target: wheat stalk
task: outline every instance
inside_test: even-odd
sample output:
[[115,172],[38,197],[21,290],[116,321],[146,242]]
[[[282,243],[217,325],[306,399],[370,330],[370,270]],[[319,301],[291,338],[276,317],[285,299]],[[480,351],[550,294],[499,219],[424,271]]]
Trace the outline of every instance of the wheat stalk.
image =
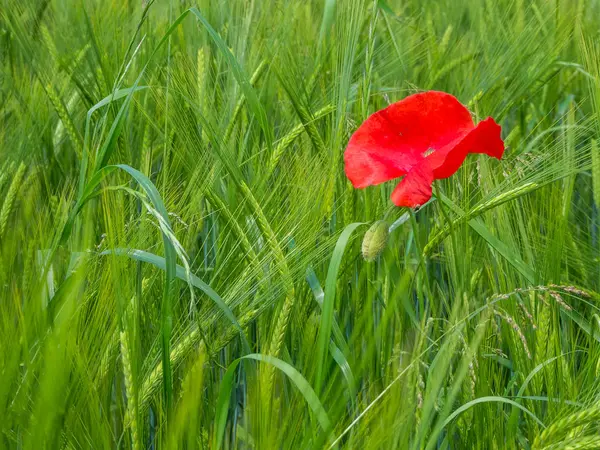
[[44,87],[45,90],[49,99],[60,119],[65,127],[78,155],[81,157],[81,153],[83,148],[83,141],[74,124],[67,110],[55,89],[52,85],[48,83]]
[[548,446],[547,446],[542,449],[546,450],[596,450],[600,448],[600,436],[587,436],[585,437],[577,438],[568,440]]
[[[267,174],[270,174],[274,171],[285,151],[292,143],[295,139],[299,137],[305,129],[304,123],[301,123],[296,126],[282,138],[274,149],[268,164],[267,167]],[[318,120],[334,111],[335,107],[332,105],[327,105],[316,112],[312,121]]]
[[282,346],[290,315],[293,305],[295,297],[295,293],[293,281],[286,261],[278,241],[261,208],[246,183],[243,181],[240,182],[240,189],[248,203],[256,218],[257,224],[275,260],[276,266],[281,276],[283,282],[284,290],[286,296],[281,310],[278,316],[268,350],[269,355],[277,357]]
[[[173,367],[178,366],[182,361],[196,345],[204,346],[199,328],[194,328],[176,345],[172,348],[170,356],[171,363]],[[139,394],[139,406],[140,410],[146,407],[154,392],[159,388],[162,381],[162,362],[159,362],[154,369],[142,384]],[[214,355],[222,349],[237,336],[239,335],[239,329],[232,325],[227,330],[217,341],[211,344],[212,355]],[[242,328],[246,326],[258,316],[260,310],[250,310],[239,319],[239,323]],[[206,348],[200,348],[199,352],[206,351]]]
[[543,431],[535,440],[533,448],[542,448],[541,445],[556,440],[574,428],[581,426],[600,419],[600,405],[595,405],[580,412],[572,414],[565,418],[559,420],[555,422]]
[[130,353],[126,330],[124,329],[120,334],[121,358],[123,369],[125,384],[125,388],[127,400],[127,409],[125,422],[130,426],[133,444],[133,448],[137,450],[140,448],[140,438],[138,429],[137,416],[138,409],[137,404],[134,381],[132,370]]
[[207,189],[204,194],[215,210],[224,216],[232,231],[235,236],[239,241],[245,256],[253,267],[257,274],[260,273],[260,266],[258,258],[251,244],[242,228],[223,200],[210,189]]
[[8,162],[3,165],[3,166],[0,173],[0,190],[2,190],[4,186],[4,184],[8,181],[10,176],[13,171],[15,166],[14,162]]
[[7,224],[17,195],[20,189],[21,185],[26,169],[25,163],[21,162],[17,171],[12,180],[0,212],[0,237],[3,237],[6,230]]
[[455,228],[458,225],[474,218],[495,207],[524,195],[534,191],[540,186],[536,183],[531,182],[508,191],[504,192],[487,202],[476,207],[454,220],[448,225],[443,228],[429,240],[423,251],[424,254],[429,254],[432,250],[434,248],[440,244],[444,238],[450,234],[450,230]]
[[[246,100],[245,96],[242,96],[237,103],[232,117],[225,132],[223,141],[226,142],[228,141],[233,131],[233,129],[238,118],[244,105]],[[256,84],[264,72],[267,66],[267,62],[263,60],[256,69],[252,76],[249,83],[253,86]]]

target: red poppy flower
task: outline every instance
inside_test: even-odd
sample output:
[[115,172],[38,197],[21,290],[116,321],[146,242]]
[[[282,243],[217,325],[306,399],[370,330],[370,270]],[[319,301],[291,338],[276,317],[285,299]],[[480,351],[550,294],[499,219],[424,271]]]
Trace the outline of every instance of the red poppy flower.
[[504,144],[500,136],[501,128],[491,117],[482,121],[475,126],[468,110],[453,96],[443,92],[430,91],[412,95],[370,116],[352,136],[344,155],[346,175],[356,189],[382,183],[400,177],[404,177],[392,193],[391,199],[397,206],[416,207],[422,205],[431,198],[433,180],[450,177],[457,171],[469,153],[481,153],[500,159],[504,151]]

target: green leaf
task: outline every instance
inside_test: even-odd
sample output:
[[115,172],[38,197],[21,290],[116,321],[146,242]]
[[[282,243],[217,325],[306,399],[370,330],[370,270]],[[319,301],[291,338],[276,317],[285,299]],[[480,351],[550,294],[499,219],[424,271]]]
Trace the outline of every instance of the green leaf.
[[228,368],[222,380],[215,414],[215,424],[213,440],[213,445],[216,450],[222,448],[224,432],[226,426],[231,394],[233,388],[235,371],[237,367],[242,360],[250,359],[268,363],[281,370],[293,383],[304,397],[309,406],[316,416],[321,428],[326,432],[331,429],[331,422],[327,413],[317,395],[303,375],[292,366],[286,362],[274,357],[258,354],[248,354],[232,362]]
[[325,359],[330,339],[333,320],[334,305],[336,293],[336,286],[338,273],[346,246],[352,234],[362,223],[354,223],[347,226],[341,234],[333,251],[327,275],[326,282],[325,292],[317,342],[316,368],[317,372],[316,379],[316,384],[317,392],[320,392],[324,373]]
[[[323,308],[323,301],[325,297],[325,294],[313,269],[309,267],[307,270],[306,277],[315,299],[321,309]],[[350,350],[339,325],[334,317],[332,321],[332,328],[334,340],[336,344],[344,353],[348,354]]]
[[105,166],[115,148],[118,138],[121,132],[126,115],[131,99],[131,95],[134,91],[133,89],[127,96],[124,102],[121,106],[110,128],[107,136],[99,150],[96,156],[96,162],[94,170],[96,172]]
[[[163,230],[163,239],[165,255],[165,282],[163,292],[163,299],[161,307],[161,328],[162,350],[163,374],[163,386],[168,416],[171,409],[173,400],[172,389],[172,374],[170,358],[170,342],[172,330],[173,316],[171,298],[171,291],[176,272],[176,253],[175,248],[169,236]],[[169,230],[171,226],[167,210],[155,186],[147,176],[135,169],[127,165],[120,164],[115,166],[129,173],[146,193],[151,202],[162,218]]]
[[[187,275],[185,268],[177,264],[176,269],[176,277],[183,281],[190,283],[195,287],[199,289],[203,292],[211,299],[230,321],[240,332],[240,336],[245,352],[250,354],[250,347],[246,336],[241,326],[232,311],[218,294],[207,284],[194,274]],[[160,269],[165,270],[166,266],[165,258],[155,254],[141,250],[135,249],[121,249],[107,250],[100,253],[102,255],[107,255],[111,254],[127,256],[137,261],[145,262],[151,264]]]
[[89,146],[90,146],[90,136],[91,118],[94,112],[102,107],[107,105],[126,96],[129,96],[136,92],[147,88],[147,86],[133,86],[135,87],[126,88],[117,90],[97,103],[89,109],[86,115],[84,142],[84,146],[82,154],[82,159],[80,168],[80,172],[78,198],[81,198],[85,185],[85,179],[87,170]]
[[[332,356],[342,371],[349,388],[350,399],[354,404],[357,391],[357,384],[350,365],[346,357],[350,352],[348,345],[344,339],[343,334],[334,316],[331,324],[334,338],[329,344],[329,350]],[[324,292],[313,269],[309,267],[307,270],[306,278],[312,290],[316,301],[322,310],[323,304]]]
[[322,45],[326,38],[332,26],[335,19],[336,0],[324,0],[325,3],[323,12],[323,16],[320,30],[319,41],[320,45]]
[[[518,391],[516,396],[519,400],[523,395],[529,383],[537,373],[541,371],[545,366],[553,362],[564,355],[564,354],[551,358],[543,362],[538,365],[531,371],[522,384]],[[516,432],[516,428],[518,424],[518,409],[514,408],[513,409],[510,416],[509,423],[509,430],[512,430],[513,433]],[[517,403],[521,403],[518,399]]]
[[547,428],[542,421],[538,419],[538,417],[529,410],[518,403],[512,400],[501,397],[495,396],[487,396],[485,397],[477,398],[465,404],[460,407],[447,417],[442,426],[443,429],[458,416],[465,411],[478,404],[490,402],[494,402],[505,403],[509,404],[523,411],[536,421],[542,428]]

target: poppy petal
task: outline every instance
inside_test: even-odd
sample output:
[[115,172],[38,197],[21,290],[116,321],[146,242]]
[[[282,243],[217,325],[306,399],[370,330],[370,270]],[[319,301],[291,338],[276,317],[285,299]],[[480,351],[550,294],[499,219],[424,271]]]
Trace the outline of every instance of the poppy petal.
[[381,183],[406,174],[414,167],[422,163],[430,150],[443,149],[458,142],[475,127],[469,112],[456,98],[449,94],[436,91],[429,91],[412,95],[370,116],[352,136],[344,155],[346,175],[355,187],[360,188]]
[[459,142],[445,152],[443,150],[431,155],[427,162],[433,172],[435,179],[441,179],[449,177],[457,171],[469,153],[474,153],[485,154],[498,159],[502,157],[504,150],[504,144],[501,138],[501,127],[490,117],[481,122]]
[[423,205],[432,197],[432,183],[434,179],[433,174],[427,167],[419,167],[410,171],[401,181],[397,186],[392,193],[391,198],[393,202],[396,206],[401,206],[413,208]]
[[364,150],[358,146],[348,147],[344,155],[345,169],[346,175],[355,188],[363,188],[368,186],[380,184],[386,181],[406,175],[406,171],[396,158],[374,151]]

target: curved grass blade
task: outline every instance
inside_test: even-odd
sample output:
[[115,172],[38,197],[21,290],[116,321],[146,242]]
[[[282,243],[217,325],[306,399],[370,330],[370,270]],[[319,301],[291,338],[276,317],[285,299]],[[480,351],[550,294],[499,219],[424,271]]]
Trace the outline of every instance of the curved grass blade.
[[[531,371],[522,384],[517,393],[516,398],[522,399],[524,394],[525,390],[529,383],[537,373],[541,371],[545,366],[553,362],[566,354],[563,354],[558,356],[551,358],[543,362],[538,365]],[[518,418],[518,410],[513,408],[510,416],[508,429],[516,433],[516,429]]]
[[133,93],[147,88],[147,86],[135,86],[130,88],[120,89],[114,92],[97,103],[88,110],[86,117],[85,132],[83,146],[82,159],[80,169],[80,174],[78,196],[80,199],[85,187],[85,178],[87,170],[88,158],[88,154],[90,143],[90,134],[91,118],[94,112],[112,102],[120,99]]
[[336,293],[336,286],[338,273],[345,248],[352,234],[362,223],[354,223],[347,226],[341,234],[333,251],[327,275],[322,311],[317,343],[316,371],[316,389],[319,393],[321,389],[324,371],[325,357],[330,339],[333,320],[334,305]]
[[542,428],[547,428],[542,421],[538,419],[538,417],[529,410],[518,403],[512,400],[501,397],[495,396],[487,396],[485,397],[477,398],[465,404],[460,407],[447,417],[441,427],[444,428],[458,416],[465,411],[474,406],[478,404],[489,402],[495,402],[506,403],[511,405],[522,410],[538,423]]
[[[172,405],[172,373],[170,359],[170,342],[172,323],[171,288],[175,278],[177,253],[169,235],[162,229],[163,242],[165,249],[165,283],[161,308],[161,328],[163,376],[165,399],[168,412]],[[168,230],[172,229],[166,208],[156,188],[149,178],[137,170],[125,164],[103,167],[96,171],[82,193],[81,197],[73,209],[61,236],[61,240],[65,240],[69,235],[75,218],[86,202],[95,195],[96,189],[104,177],[116,169],[124,170],[137,182],[144,191],[155,209],[160,216],[163,223]],[[53,251],[59,246],[54,246]]]
[[322,429],[326,432],[331,428],[331,422],[324,408],[317,395],[308,382],[300,372],[288,363],[277,358],[260,354],[248,354],[232,362],[228,368],[222,381],[216,408],[213,446],[216,450],[223,447],[223,438],[227,420],[227,416],[231,394],[233,387],[235,371],[242,360],[249,359],[267,363],[281,370],[295,385],[303,396],[312,410],[315,414]]
[[[349,388],[350,399],[354,405],[357,391],[357,384],[351,368],[346,356],[350,351],[337,321],[334,316],[332,323],[332,329],[334,338],[329,344],[329,350],[332,356],[342,371]],[[323,305],[324,292],[313,269],[309,266],[306,277],[313,293],[316,301],[322,309]]]
[[[122,164],[118,165],[102,167],[94,172],[93,176],[84,189],[80,198],[70,214],[57,241],[53,244],[48,262],[45,269],[47,271],[51,264],[52,258],[61,242],[65,241],[71,233],[73,224],[78,214],[89,199],[96,195],[96,189],[105,176],[118,168],[126,172],[137,181],[162,219],[165,226],[170,230],[171,226],[167,210],[155,186],[147,176],[127,165]],[[162,230],[165,253],[165,283],[161,308],[161,328],[164,393],[167,411],[171,411],[172,403],[172,373],[170,359],[170,342],[172,323],[171,289],[176,273],[176,262],[177,254],[174,246],[169,236]]]
[[[234,314],[228,306],[219,295],[212,288],[193,273],[188,275],[184,267],[176,265],[176,277],[183,281],[188,282],[203,292],[211,299],[230,321],[240,332],[240,336],[245,353],[250,353],[250,347],[246,336],[242,328]],[[107,250],[100,253],[100,255],[107,255],[111,254],[127,256],[137,261],[149,263],[162,270],[166,270],[166,263],[165,258],[155,254],[141,250],[136,249],[118,248],[120,249]]]
[[[321,309],[323,308],[323,302],[325,294],[313,269],[309,267],[306,273],[306,278],[312,291],[316,301]],[[345,353],[349,353],[350,350],[339,325],[334,316],[332,323],[332,331],[336,345]]]
[[[163,230],[163,239],[165,255],[165,283],[163,291],[163,299],[161,307],[161,331],[164,393],[168,418],[172,407],[173,400],[172,389],[172,374],[170,356],[170,343],[173,319],[171,299],[171,292],[176,272],[176,253],[175,248],[168,235]],[[121,164],[114,166],[125,171],[134,178],[145,192],[156,210],[161,216],[168,228],[171,229],[168,213],[164,204],[156,188],[149,178],[137,170],[127,165]]]

